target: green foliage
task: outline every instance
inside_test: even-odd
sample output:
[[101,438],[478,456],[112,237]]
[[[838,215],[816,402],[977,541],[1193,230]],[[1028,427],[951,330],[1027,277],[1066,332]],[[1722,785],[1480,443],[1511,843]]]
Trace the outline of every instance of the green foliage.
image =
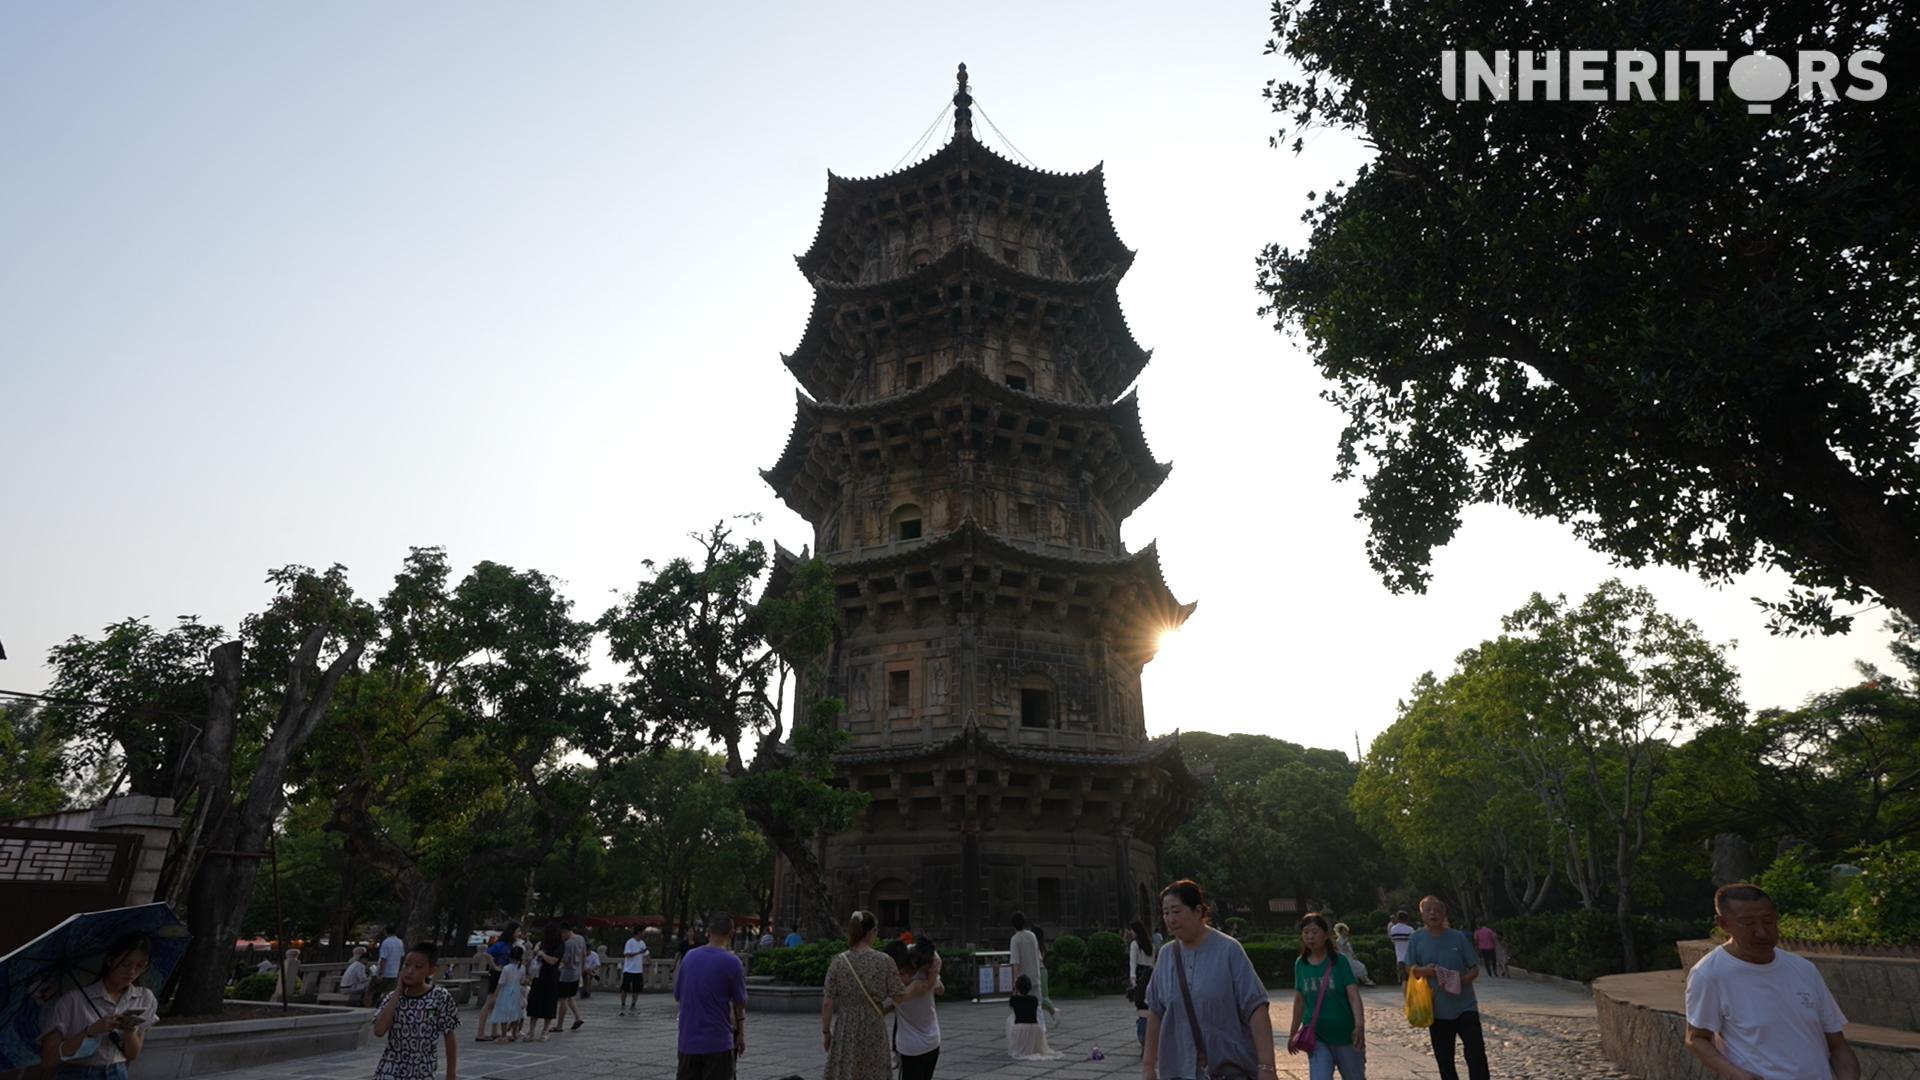
[[276,972],[270,973],[256,973],[245,976],[232,987],[229,997],[234,1000],[262,1002],[270,1000],[278,988],[280,975]]
[[329,719],[295,773],[296,799],[326,806],[326,829],[341,834],[351,857],[392,877],[399,887],[405,933],[425,934],[439,914],[440,896],[455,884],[503,867],[535,868],[587,812],[594,775],[569,749],[605,757],[609,726],[605,696],[585,682],[592,626],[571,617],[571,605],[548,575],[483,561],[455,583],[446,553],[440,548],[413,548],[379,607],[370,665],[341,681]]
[[1086,959],[1088,948],[1086,940],[1074,934],[1063,934],[1050,940],[1048,947],[1049,968],[1054,960],[1080,962]]
[[1837,873],[1830,867],[1813,864],[1803,848],[1783,853],[1755,882],[1772,896],[1780,916],[1780,932],[1783,938],[1819,942],[1868,945],[1920,943],[1920,851],[1884,843],[1853,848],[1848,853],[1848,862],[1858,873]]
[[1191,767],[1215,766],[1215,775],[1192,819],[1175,831],[1163,849],[1162,864],[1169,878],[1191,877],[1207,890],[1221,913],[1243,908],[1264,914],[1272,897],[1345,902],[1371,893],[1385,874],[1380,846],[1359,827],[1350,798],[1357,767],[1340,751],[1307,748],[1261,735],[1190,733],[1181,734],[1182,748]]
[[194,616],[181,616],[170,630],[158,631],[143,618],[131,618],[105,627],[98,641],[77,634],[50,650],[48,662],[54,673],[49,696],[91,704],[59,704],[47,709],[47,719],[68,736],[69,769],[87,777],[117,757],[133,794],[178,798],[185,794],[196,723],[207,712],[206,682],[210,672],[208,653],[225,636],[221,627],[203,624]]
[[[1512,964],[1526,969],[1584,982],[1627,971],[1619,925],[1612,912],[1580,910],[1526,916],[1494,922],[1494,928],[1503,936]],[[1660,920],[1637,916],[1631,920],[1636,949],[1642,958],[1641,970],[1677,969],[1680,963],[1674,941],[1704,938],[1713,927],[1709,920]]]
[[1778,913],[1784,918],[1793,917],[1826,921],[1838,919],[1842,914],[1839,897],[1831,888],[1831,874],[1826,868],[1813,865],[1805,848],[1794,848],[1780,854],[1753,882],[1773,897]]
[[[1720,583],[1756,566],[1775,566],[1803,587],[1771,606],[1778,628],[1846,629],[1834,601],[1857,604],[1871,588],[1902,612],[1920,617],[1920,484],[1912,449],[1920,439],[1914,329],[1920,322],[1920,263],[1912,259],[1920,189],[1912,183],[1920,115],[1910,108],[1842,107],[1785,97],[1766,115],[1749,115],[1723,78],[1714,101],[1535,104],[1445,101],[1434,87],[1435,50],[1579,41],[1585,49],[1716,50],[1735,40],[1785,56],[1812,39],[1841,56],[1871,48],[1895,57],[1906,22],[1881,8],[1824,0],[1778,15],[1756,5],[1650,0],[1594,5],[1517,5],[1489,0],[1407,4],[1379,0],[1277,0],[1271,47],[1301,72],[1266,89],[1299,154],[1310,126],[1349,131],[1372,151],[1357,173],[1310,205],[1306,249],[1267,248],[1257,281],[1281,327],[1302,334],[1347,421],[1337,452],[1341,477],[1362,476],[1370,561],[1393,590],[1426,588],[1433,549],[1453,540],[1467,505],[1490,503],[1566,523],[1591,546],[1624,565],[1671,564]],[[1686,68],[1682,95],[1698,98],[1699,76]]]
[[65,745],[59,731],[48,722],[42,711],[23,701],[0,705],[0,820],[55,812],[67,804],[67,795],[60,782]]
[[[795,948],[777,947],[760,951],[755,957],[753,966],[754,974],[773,976],[779,983],[809,986],[823,986],[828,968],[835,956],[847,949],[847,943],[842,939],[804,944]],[[952,982],[943,969],[943,982]],[[949,993],[956,992],[950,985]],[[950,962],[952,957],[943,959]]]
[[1128,978],[1126,941],[1121,935],[1108,931],[1099,931],[1088,937],[1085,955],[1086,984],[1092,988],[1106,990],[1117,990],[1124,987]]
[[[1694,625],[1661,613],[1645,588],[1628,588],[1616,579],[1606,582],[1578,603],[1536,595],[1503,620],[1504,634],[1460,655],[1456,672],[1443,682],[1424,676],[1395,724],[1376,741],[1353,792],[1357,812],[1393,849],[1453,891],[1457,924],[1469,925],[1490,913],[1499,889],[1512,910],[1542,911],[1556,875],[1565,874],[1584,908],[1613,907],[1624,882],[1630,905],[1644,899],[1643,859],[1669,819],[1668,807],[1678,798],[1674,771],[1683,760],[1695,774],[1736,759],[1697,753],[1683,759],[1675,747],[1688,735],[1738,725],[1744,711],[1725,649],[1705,640]],[[1722,756],[1737,751],[1737,744],[1711,742]],[[1615,926],[1625,951],[1629,929]],[[1625,963],[1639,963],[1637,945]]]
[[[821,930],[833,924],[809,841],[847,829],[869,798],[832,784],[832,753],[849,738],[837,722],[842,703],[823,694],[819,662],[831,642],[835,616],[831,570],[817,558],[775,571],[762,600],[754,599],[770,559],[758,540],[737,542],[724,521],[695,536],[702,550],[699,560],[677,558],[662,566],[645,563],[654,573],[600,618],[614,660],[623,667],[618,714],[626,718],[623,738],[657,747],[703,739],[719,744],[738,804],[796,870],[803,921]],[[789,743],[781,743],[789,679],[800,702]],[[759,743],[749,767],[742,748],[756,735]]]
[[606,768],[594,797],[594,822],[612,844],[610,861],[629,888],[630,910],[663,913],[675,918],[707,909],[743,910],[743,891],[748,881],[758,875],[771,852],[762,834],[746,819],[724,779],[724,758],[692,749],[669,749]]
[[[1804,840],[1824,854],[1835,855],[1857,844],[1890,841],[1910,842],[1920,835],[1920,697],[1911,683],[1861,663],[1859,683],[1812,696],[1799,710],[1765,712],[1754,722],[1752,806],[1768,828]],[[1886,625],[1895,635],[1890,647],[1899,655],[1918,639],[1912,622],[1896,617]]]

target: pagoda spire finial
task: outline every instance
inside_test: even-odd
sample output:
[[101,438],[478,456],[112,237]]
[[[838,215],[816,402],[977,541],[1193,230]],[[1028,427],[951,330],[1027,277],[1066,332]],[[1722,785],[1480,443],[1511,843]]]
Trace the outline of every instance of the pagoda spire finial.
[[971,134],[971,109],[972,99],[968,91],[968,75],[965,63],[960,63],[957,72],[957,88],[953,99],[956,135],[963,133]]

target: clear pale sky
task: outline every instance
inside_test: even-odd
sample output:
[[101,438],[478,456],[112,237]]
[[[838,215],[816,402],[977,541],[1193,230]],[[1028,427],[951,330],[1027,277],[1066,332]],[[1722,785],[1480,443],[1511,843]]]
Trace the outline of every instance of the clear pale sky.
[[[1485,637],[1534,590],[1581,595],[1613,571],[1556,525],[1478,511],[1438,561],[1430,595],[1392,597],[1366,566],[1354,487],[1331,482],[1338,418],[1304,354],[1255,315],[1254,256],[1267,241],[1300,244],[1305,195],[1352,173],[1363,151],[1326,133],[1300,158],[1271,148],[1262,84],[1284,68],[1262,52],[1269,33],[1264,0],[1182,3],[760,4],[556,3],[0,4],[0,550],[0,688],[41,689],[49,646],[130,615],[196,614],[230,627],[266,600],[268,567],[345,563],[363,594],[381,595],[409,545],[445,545],[459,567],[485,558],[556,574],[585,614],[598,614],[654,560],[689,551],[685,534],[728,514],[764,513],[758,534],[798,550],[810,532],[758,479],[786,442],[796,387],[777,358],[798,343],[812,294],[790,259],[813,239],[828,170],[862,176],[890,171],[942,110],[957,61],[968,63],[986,140],[1059,172],[1104,164],[1115,225],[1139,256],[1120,293],[1136,338],[1156,355],[1138,384],[1148,440],[1174,474],[1123,531],[1133,548],[1158,538],[1168,583],[1199,612],[1146,674],[1149,728],[1260,732],[1346,751],[1384,729],[1413,680]],[[1748,597],[1785,591],[1772,575],[1714,589],[1675,571],[1628,573],[1717,641],[1735,640],[1749,706],[1787,705],[1853,678],[1853,657],[1887,663],[1876,612],[1847,640],[1771,640]]]

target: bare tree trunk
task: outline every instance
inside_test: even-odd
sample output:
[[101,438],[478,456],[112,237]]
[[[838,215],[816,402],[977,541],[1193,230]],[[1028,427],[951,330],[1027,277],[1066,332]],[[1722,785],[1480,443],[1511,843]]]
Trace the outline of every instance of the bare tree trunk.
[[358,661],[363,646],[357,642],[345,650],[310,689],[309,678],[328,633],[324,626],[313,628],[291,663],[282,708],[251,779],[244,803],[232,800],[232,758],[242,651],[241,642],[229,642],[212,651],[214,674],[208,727],[202,738],[201,790],[209,811],[205,853],[189,887],[187,923],[194,940],[180,966],[172,1012],[182,1016],[220,1013],[233,949],[269,839],[285,800],[284,781],[293,756],[318,728],[338,680]]
[[842,929],[841,920],[837,919],[831,909],[826,879],[818,858],[810,841],[781,826],[770,814],[759,812],[754,806],[742,806],[748,816],[776,846],[793,871],[797,914],[801,922],[803,935],[810,940],[829,938]]

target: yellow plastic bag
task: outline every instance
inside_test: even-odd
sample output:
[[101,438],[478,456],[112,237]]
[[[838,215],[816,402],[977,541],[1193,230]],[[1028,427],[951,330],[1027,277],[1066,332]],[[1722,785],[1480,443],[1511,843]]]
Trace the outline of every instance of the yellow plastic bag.
[[1406,993],[1406,1015],[1410,1025],[1419,1028],[1429,1028],[1434,1020],[1432,991],[1429,982],[1423,977],[1414,975],[1409,977]]

